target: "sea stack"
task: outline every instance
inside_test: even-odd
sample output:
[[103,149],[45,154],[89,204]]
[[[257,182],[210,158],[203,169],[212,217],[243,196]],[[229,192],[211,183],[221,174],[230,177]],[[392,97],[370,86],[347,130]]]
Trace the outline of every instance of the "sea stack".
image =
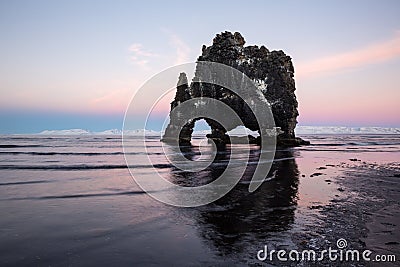
[[[224,32],[216,35],[211,46],[207,46],[203,45],[201,57],[199,55],[198,61],[205,61],[216,62],[224,64],[234,68],[242,72],[254,81],[257,88],[264,96],[270,104],[275,122],[275,126],[280,128],[280,133],[277,137],[277,145],[282,146],[292,146],[305,145],[310,143],[295,136],[294,130],[297,124],[298,110],[298,104],[295,93],[294,67],[290,56],[286,55],[282,50],[276,51],[270,51],[264,46],[245,46],[245,40],[240,33]],[[222,101],[233,109],[239,114],[245,126],[251,130],[256,131],[260,130],[251,113],[242,100],[229,90],[207,84],[202,84],[198,82],[195,75],[189,87],[186,74],[181,73],[178,79],[177,89],[175,98],[171,104],[171,110],[179,104],[192,98],[201,97],[209,97]],[[205,119],[212,129],[212,133],[206,137],[212,138],[221,142],[230,142],[226,132],[230,130],[221,128],[219,124],[209,120]],[[184,127],[179,135],[180,142],[190,142],[195,122],[193,119]],[[178,136],[173,133],[176,129],[174,121],[176,119],[170,116],[170,122],[166,129],[163,141],[167,141],[172,136]],[[249,141],[257,142],[257,138]]]

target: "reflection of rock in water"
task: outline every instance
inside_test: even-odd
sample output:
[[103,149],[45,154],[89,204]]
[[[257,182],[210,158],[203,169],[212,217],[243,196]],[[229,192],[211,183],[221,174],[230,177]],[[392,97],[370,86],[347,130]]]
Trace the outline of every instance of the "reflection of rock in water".
[[[258,243],[262,242],[275,233],[288,230],[294,221],[294,215],[297,203],[298,183],[298,168],[292,153],[290,150],[276,152],[275,160],[268,175],[269,180],[265,182],[253,193],[248,193],[248,184],[257,165],[259,154],[258,146],[251,150],[249,164],[242,179],[236,187],[224,197],[209,205],[189,210],[189,215],[195,217],[199,224],[200,235],[222,254],[239,253]],[[224,170],[229,159],[229,149],[218,153],[213,165],[205,170],[195,173],[179,172],[173,173],[172,180],[176,183],[187,186],[195,186],[208,183],[217,178]],[[195,158],[196,152],[194,147],[186,147],[187,152]]]
[[[176,168],[172,170],[172,174],[171,181],[172,182],[181,186],[198,186],[207,184],[213,181],[219,177],[224,171],[229,160],[230,156],[230,151],[228,147],[224,149],[220,149],[219,148],[212,165],[203,170],[199,172],[188,172],[182,171]],[[199,147],[188,144],[189,145],[182,145],[178,147],[174,147],[170,146],[171,153],[182,153],[185,158],[193,161],[197,159],[200,155]],[[171,160],[174,161],[174,159]]]

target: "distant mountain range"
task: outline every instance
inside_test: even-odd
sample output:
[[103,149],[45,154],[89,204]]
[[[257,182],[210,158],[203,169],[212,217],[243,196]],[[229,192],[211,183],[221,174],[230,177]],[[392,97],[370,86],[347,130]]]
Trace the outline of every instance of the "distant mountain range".
[[[37,134],[44,135],[121,135],[122,131],[119,129],[112,129],[104,131],[98,132],[91,131],[82,129],[68,129],[66,130],[46,130],[39,133]],[[148,136],[160,136],[160,132],[149,130],[137,129],[139,130],[130,130],[124,131],[124,134],[129,135],[136,136],[140,136],[144,134],[144,133]]]
[[400,128],[396,128],[374,127],[351,127],[331,126],[297,126],[295,129],[296,134],[300,135],[315,134],[400,134]]
[[[371,127],[351,127],[329,126],[297,126],[295,130],[297,135],[324,134],[400,134],[400,128]],[[121,135],[122,131],[119,129],[112,129],[104,131],[99,132],[95,132],[87,130],[81,129],[69,129],[65,130],[46,130],[37,134],[44,135]],[[140,136],[144,134],[144,132],[146,136],[161,136],[160,132],[149,130],[137,129],[139,130],[128,130],[124,131],[124,135],[136,136]],[[257,135],[257,133],[249,130],[243,127],[239,127],[229,132],[230,135],[239,136],[250,134]],[[203,130],[201,131],[195,131],[194,134],[197,135],[204,135],[210,132],[207,130]]]

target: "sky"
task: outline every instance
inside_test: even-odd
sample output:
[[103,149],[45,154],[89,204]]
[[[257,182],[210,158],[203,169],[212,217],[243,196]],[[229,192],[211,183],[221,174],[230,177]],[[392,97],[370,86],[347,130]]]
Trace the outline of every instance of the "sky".
[[[116,128],[121,130],[125,111],[136,90],[149,79],[166,68],[186,62],[194,62],[199,55],[203,44],[210,45],[215,34],[225,31],[238,31],[244,36],[247,45],[264,45],[271,50],[282,50],[292,57],[295,69],[296,93],[299,103],[299,125],[323,125],[400,127],[400,91],[398,79],[400,66],[400,1],[378,1],[203,1],[25,1],[1,1],[0,3],[0,133],[33,133],[48,129],[63,129],[78,128],[99,131]],[[165,117],[168,113],[168,106],[164,105]]]

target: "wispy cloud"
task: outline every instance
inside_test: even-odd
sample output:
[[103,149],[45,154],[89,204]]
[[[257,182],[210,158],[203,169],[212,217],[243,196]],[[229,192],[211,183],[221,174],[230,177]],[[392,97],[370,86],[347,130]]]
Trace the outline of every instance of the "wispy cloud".
[[176,49],[176,58],[174,63],[177,64],[187,63],[189,61],[190,57],[190,53],[191,51],[189,46],[181,39],[176,35],[171,35],[171,43]]
[[395,35],[391,39],[378,43],[372,44],[362,48],[352,51],[337,54],[318,59],[312,61],[297,65],[297,77],[306,78],[313,77],[340,71],[364,66],[372,64],[381,63],[395,58],[400,57],[400,31],[397,31]]
[[158,55],[144,49],[142,44],[138,43],[133,43],[129,48],[129,50],[131,54],[130,58],[132,63],[138,65],[142,67],[145,67],[149,61],[148,59],[153,57],[157,57]]
[[148,63],[150,63],[151,58],[157,57],[162,59],[166,59],[172,57],[173,62],[169,62],[175,65],[186,63],[190,61],[190,56],[191,50],[188,44],[181,39],[178,35],[166,29],[161,29],[166,35],[169,45],[175,50],[175,54],[168,55],[162,56],[156,53],[154,53],[144,48],[142,44],[138,43],[134,43],[129,47],[130,57],[131,62],[134,64],[144,68],[147,68]]
[[190,61],[190,56],[191,50],[188,44],[187,44],[176,34],[166,29],[162,29],[162,31],[168,35],[170,45],[174,48],[176,52],[175,54],[175,58],[173,63],[176,65],[186,63]]

